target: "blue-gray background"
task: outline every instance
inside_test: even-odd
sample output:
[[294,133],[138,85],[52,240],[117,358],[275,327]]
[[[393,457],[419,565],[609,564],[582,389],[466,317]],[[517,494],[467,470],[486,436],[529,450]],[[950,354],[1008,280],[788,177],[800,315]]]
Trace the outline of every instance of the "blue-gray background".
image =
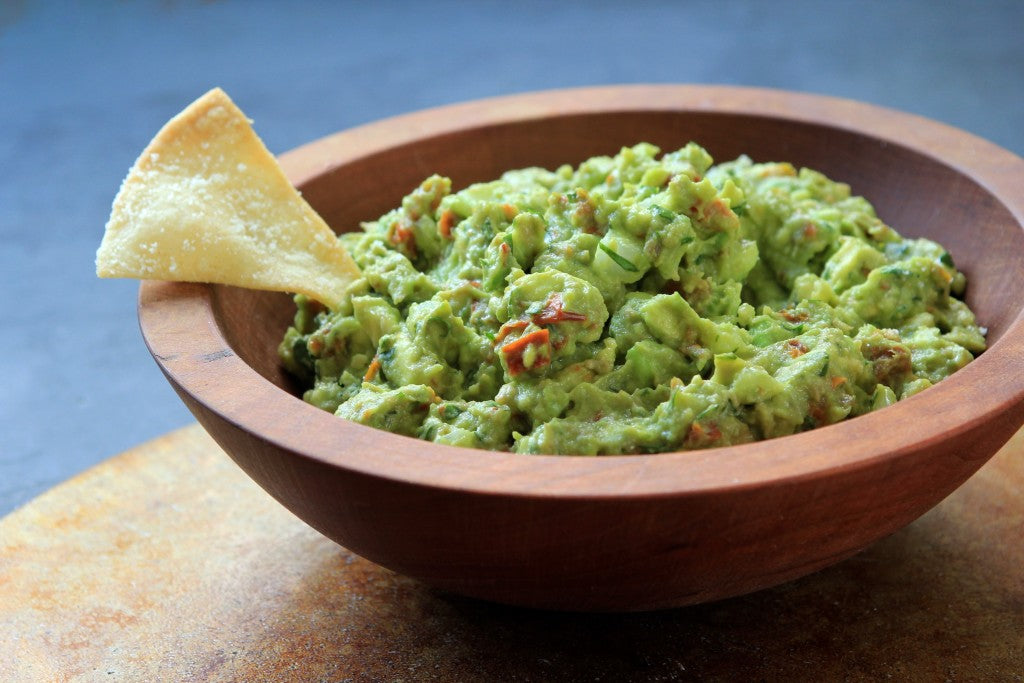
[[136,282],[96,280],[93,260],[115,191],[139,152],[166,120],[211,86],[222,85],[249,116],[272,151],[280,152],[337,130],[392,115],[473,98],[556,87],[635,82],[717,83],[774,87],[852,98],[920,114],[968,130],[1024,156],[1024,3],[947,0],[869,2],[755,1],[657,2],[651,0],[570,2],[257,2],[253,1],[43,2],[0,0],[0,477],[0,516],[90,465],[191,421],[144,348],[135,319]]

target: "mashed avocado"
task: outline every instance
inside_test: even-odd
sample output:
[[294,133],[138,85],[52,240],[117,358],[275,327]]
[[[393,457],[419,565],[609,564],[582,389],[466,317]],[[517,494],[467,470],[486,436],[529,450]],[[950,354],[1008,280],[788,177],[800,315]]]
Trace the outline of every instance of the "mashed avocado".
[[559,170],[525,169],[452,193],[449,179],[433,175],[376,222],[339,238],[363,271],[340,308],[331,311],[297,295],[297,314],[279,349],[285,366],[308,385],[304,400],[349,420],[445,444],[528,453],[591,454],[646,453],[728,445],[787,435],[869,412],[921,391],[967,364],[985,345],[983,331],[960,298],[966,282],[943,247],[926,239],[904,239],[878,218],[868,201],[817,172],[783,163],[754,163],[746,157],[714,166],[708,152],[693,143],[668,155],[645,143]]

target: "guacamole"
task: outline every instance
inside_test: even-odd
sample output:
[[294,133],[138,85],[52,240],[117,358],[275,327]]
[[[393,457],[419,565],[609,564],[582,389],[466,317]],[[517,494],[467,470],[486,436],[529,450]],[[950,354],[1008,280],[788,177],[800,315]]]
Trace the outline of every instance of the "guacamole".
[[577,168],[512,170],[495,180],[453,192],[449,178],[431,176],[380,219],[339,238],[363,272],[335,311],[299,294],[295,319],[280,345],[281,361],[306,387],[305,400],[348,420],[444,444],[527,453],[570,454],[648,453],[730,445],[787,435],[864,414],[926,389],[962,367],[985,348],[984,331],[961,298],[966,281],[942,246],[926,239],[905,239],[877,217],[870,203],[821,173],[782,162],[756,163],[745,157],[714,166],[709,154],[695,142],[665,154],[643,142],[611,157],[590,158]]

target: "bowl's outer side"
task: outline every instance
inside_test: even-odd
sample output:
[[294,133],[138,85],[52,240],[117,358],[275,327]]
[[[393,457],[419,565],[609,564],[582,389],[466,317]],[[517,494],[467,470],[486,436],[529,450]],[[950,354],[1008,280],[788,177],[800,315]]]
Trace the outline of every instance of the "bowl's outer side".
[[[148,345],[167,377],[200,422],[248,474],[305,522],[372,561],[453,592],[513,604],[576,610],[638,610],[676,606],[741,594],[800,576],[844,558],[903,526],[936,504],[975,472],[1024,422],[1022,303],[1024,299],[1024,205],[1016,189],[1024,184],[1024,161],[970,135],[907,115],[830,98],[731,88],[664,86],[583,90],[506,98],[411,115],[333,136],[284,156],[283,165],[310,201],[336,228],[375,218],[431,171],[451,174],[457,186],[521,165],[572,162],[646,138],[664,145],[707,140],[719,159],[744,151],[821,167],[868,196],[888,221],[933,236],[949,246],[970,278],[971,304],[992,330],[990,351],[949,380],[892,408],[820,430],[756,445],[691,453],[601,458],[515,456],[441,447],[347,423],[301,402],[276,361],[276,345],[292,313],[288,296],[182,283],[143,283],[139,317]],[[931,203],[915,200],[926,191]]]
[[[1019,407],[998,419],[979,424],[949,440],[851,467],[760,485],[694,491],[682,489],[676,494],[587,498],[501,494],[501,477],[494,476],[493,493],[422,485],[339,467],[274,443],[209,408],[209,393],[200,401],[169,374],[172,385],[208,432],[254,480],[303,520],[338,543],[383,566],[456,593],[510,604],[566,610],[629,611],[674,607],[738,595],[794,579],[843,559],[907,524],[948,495],[980,467],[1016,430],[1024,417]],[[376,439],[379,456],[389,440]],[[375,449],[373,438],[361,448]],[[206,362],[225,362],[230,356]]]

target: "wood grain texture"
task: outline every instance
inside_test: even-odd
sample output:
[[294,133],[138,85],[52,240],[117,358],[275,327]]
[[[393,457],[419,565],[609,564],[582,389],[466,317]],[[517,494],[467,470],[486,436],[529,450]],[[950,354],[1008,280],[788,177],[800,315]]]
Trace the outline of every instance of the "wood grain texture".
[[952,378],[892,408],[812,432],[751,445],[688,453],[593,458],[509,455],[440,446],[353,425],[301,402],[277,363],[276,346],[293,310],[288,297],[219,286],[145,283],[140,292],[140,320],[148,345],[170,381],[204,427],[260,485],[310,525],[368,559],[446,590],[513,604],[576,610],[644,610],[724,598],[780,583],[832,564],[913,521],[960,485],[1000,447],[1024,421],[1024,324],[1020,319],[1024,294],[1024,160],[966,133],[921,118],[844,100],[742,88],[639,86],[544,93],[482,101],[392,119],[331,136],[286,155],[281,163],[305,196],[336,230],[350,230],[382,213],[431,171],[452,176],[457,187],[520,166],[571,163],[645,139],[671,149],[696,139],[721,161],[737,154],[811,165],[847,182],[876,205],[880,215],[907,236],[926,235],[946,245],[969,280],[968,300],[989,332],[990,350]]
[[316,533],[264,494],[197,425],[134,448],[63,484],[0,521],[0,670],[8,681],[179,680],[238,681],[505,681],[682,680],[1020,681],[1024,666],[1024,543],[1024,433],[1020,433],[968,483],[917,522],[845,562],[805,578],[747,596],[669,611],[626,615],[556,613],[513,608],[451,596],[376,565]]

